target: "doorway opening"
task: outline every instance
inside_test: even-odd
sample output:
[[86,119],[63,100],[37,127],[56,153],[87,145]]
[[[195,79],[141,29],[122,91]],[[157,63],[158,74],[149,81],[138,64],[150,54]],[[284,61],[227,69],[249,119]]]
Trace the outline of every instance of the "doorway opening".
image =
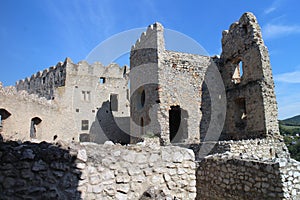
[[171,109],[169,111],[169,125],[170,137],[170,141],[172,141],[174,139],[178,132],[180,127],[181,121],[181,110],[180,106],[171,106]]

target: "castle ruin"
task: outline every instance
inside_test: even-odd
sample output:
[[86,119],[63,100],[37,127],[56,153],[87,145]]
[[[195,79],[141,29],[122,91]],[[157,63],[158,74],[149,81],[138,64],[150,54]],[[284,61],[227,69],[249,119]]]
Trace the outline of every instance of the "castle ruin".
[[[212,57],[165,50],[163,25],[156,23],[149,26],[147,30],[132,47],[130,54],[130,69],[113,64],[105,67],[99,63],[89,64],[83,61],[75,64],[68,58],[62,63],[17,82],[15,87],[0,87],[0,132],[4,140],[41,141],[66,141],[83,142],[70,148],[76,158],[76,162],[72,164],[65,152],[43,144],[32,144],[10,148],[7,144],[0,144],[0,161],[0,179],[3,183],[0,187],[0,197],[5,199],[26,193],[28,198],[38,194],[47,193],[55,198],[94,199],[148,199],[145,197],[172,199],[300,199],[300,164],[291,158],[279,132],[277,117],[277,104],[274,91],[274,84],[268,51],[263,41],[261,31],[256,18],[252,13],[244,13],[238,22],[233,23],[228,30],[223,31],[221,57]],[[29,184],[27,175],[11,176],[13,169],[19,170],[14,174],[23,173],[24,169],[17,166],[18,160],[26,163],[25,171],[31,174],[31,180],[46,179],[32,183],[35,187]],[[215,68],[220,76],[224,90],[211,90],[211,81],[216,83],[217,77],[210,73]],[[59,157],[59,162],[40,155],[40,148],[50,148]],[[213,127],[222,126],[218,138],[211,137],[209,130]],[[17,184],[23,181],[25,189],[18,193]],[[14,162],[4,157],[6,153],[16,156]],[[225,106],[223,110],[216,107],[216,103]],[[54,184],[61,181],[62,190]],[[68,184],[69,179],[79,184]],[[127,144],[123,146],[109,142]],[[201,151],[209,146],[208,151]],[[57,180],[51,183],[51,178]],[[130,79],[130,91],[128,85]]]

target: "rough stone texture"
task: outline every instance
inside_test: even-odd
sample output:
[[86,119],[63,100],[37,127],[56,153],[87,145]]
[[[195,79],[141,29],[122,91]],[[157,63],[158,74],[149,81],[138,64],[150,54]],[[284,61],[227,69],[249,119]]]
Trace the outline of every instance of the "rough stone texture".
[[[16,83],[18,94],[12,86],[6,89],[0,88],[0,109],[4,109],[11,113],[11,116],[4,121],[5,125],[3,129],[3,136],[7,138],[25,139],[29,139],[30,120],[34,117],[39,117],[42,121],[37,128],[36,138],[40,140],[52,141],[55,134],[58,139],[73,140],[77,141],[81,139],[85,141],[91,141],[99,143],[114,139],[119,142],[125,143],[129,142],[128,136],[120,133],[129,131],[129,117],[128,76],[128,69],[126,66],[122,68],[115,64],[111,64],[106,67],[99,63],[95,63],[91,65],[84,61],[74,64],[68,57],[63,63],[61,62],[55,66],[31,76],[31,77]],[[106,119],[105,113],[101,112],[104,102],[109,102],[108,110],[114,117],[118,119],[115,124],[119,129],[106,132],[111,127],[104,123],[99,122]],[[115,95],[114,102],[114,110],[111,110],[110,103],[111,95]],[[107,137],[112,131],[116,136],[119,132],[119,138],[111,138]],[[68,126],[68,132],[73,134],[61,135],[65,132],[61,129]],[[83,128],[83,120],[87,120],[86,128]],[[33,95],[27,95],[26,91]],[[17,137],[14,133],[18,133]]]
[[239,158],[228,153],[226,154],[217,154],[207,157],[202,161],[201,161],[197,170],[197,199],[267,199],[298,199],[300,196],[300,190],[298,189],[300,184],[299,169],[297,169],[300,163],[293,160],[289,161],[285,159],[276,159],[272,161],[259,161]]
[[190,150],[178,147],[164,147],[130,146],[126,147],[119,145],[110,145],[108,144],[100,145],[92,143],[82,143],[82,145],[71,144],[67,145],[62,142],[61,147],[47,143],[34,144],[29,142],[21,144],[14,142],[0,143],[0,199],[37,199],[42,198],[53,199],[145,199],[149,195],[155,199],[194,199],[196,196],[196,178],[195,174],[196,166],[194,162],[194,153]]
[[[105,67],[98,63],[90,65],[85,62],[72,63],[70,59],[16,84],[19,92],[13,87],[3,88],[0,82],[0,142],[8,138],[28,140],[30,135],[41,140],[58,140],[60,146],[67,147],[65,142],[60,140],[78,140],[80,134],[80,141],[92,141],[105,144],[99,145],[88,143],[77,145],[73,144],[67,151],[46,143],[36,144],[0,143],[0,199],[34,199],[38,197],[61,199],[224,199],[300,199],[300,163],[290,158],[288,151],[279,134],[277,118],[277,108],[274,87],[268,52],[263,42],[259,25],[253,14],[245,13],[238,22],[233,23],[228,31],[223,32],[221,57],[209,57],[169,51],[165,50],[162,24],[152,24],[131,49],[130,60],[131,69],[130,118],[129,111],[128,70],[113,64]],[[217,113],[216,118],[222,118],[222,113],[213,105],[214,99],[205,83],[213,65],[218,65],[225,86],[227,103],[226,119],[221,138],[212,140],[209,134],[210,122],[214,122],[213,113]],[[195,154],[190,150],[173,146],[159,147],[170,143],[191,148]],[[130,146],[113,145],[115,143],[129,143],[129,141],[138,145]],[[222,95],[217,91],[217,99],[224,99]],[[212,123],[215,128],[220,124]],[[128,136],[129,124],[131,137]],[[38,95],[29,94],[24,90]]]
[[78,189],[78,185],[81,174],[80,170],[75,167],[76,151],[71,151],[67,149],[45,142],[38,144],[27,142],[23,143],[11,142],[0,142],[0,199],[6,200],[13,199],[80,199],[81,193]]
[[[202,86],[207,68],[212,60],[208,57],[177,52],[167,51],[165,49],[162,24],[157,23],[151,25],[132,48],[131,53],[131,70],[130,74],[131,82],[131,115],[132,119],[131,128],[131,132],[137,137],[145,137],[152,135],[160,137],[162,144],[177,143],[196,143],[200,141],[200,136],[199,127],[202,115],[200,110],[201,106],[201,94]],[[179,111],[179,126],[170,133],[170,124],[176,123],[176,119],[172,122],[170,114],[172,107]],[[143,90],[145,98],[144,105],[141,106],[140,100]],[[152,53],[148,54],[150,48]]]
[[179,199],[194,199],[196,195],[196,181],[195,172],[196,166],[194,162],[194,156],[193,151],[178,147],[158,147],[154,148],[138,146],[131,146],[125,147],[118,145],[97,145],[89,143],[83,143],[83,148],[87,150],[88,159],[82,170],[83,175],[80,180],[79,187],[84,199],[101,199],[105,198],[112,199],[138,199],[142,197],[143,193],[154,187],[162,191],[164,195],[178,198]]
[[226,90],[227,102],[227,112],[225,124],[222,135],[222,139],[239,139],[273,137],[280,137],[277,118],[277,105],[274,90],[274,85],[269,56],[268,51],[262,39],[261,30],[253,13],[245,13],[239,20],[231,25],[229,30],[223,31],[222,44],[222,50],[221,59],[219,63],[220,67],[220,72],[222,76]]

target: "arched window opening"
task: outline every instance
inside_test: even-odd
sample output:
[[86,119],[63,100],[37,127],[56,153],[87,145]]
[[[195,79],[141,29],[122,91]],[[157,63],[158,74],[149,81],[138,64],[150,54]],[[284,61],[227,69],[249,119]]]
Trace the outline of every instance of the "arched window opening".
[[4,127],[3,126],[4,120],[5,120],[11,116],[11,112],[10,114],[7,110],[3,109],[0,109],[0,128]]
[[244,64],[242,60],[239,60],[235,66],[234,72],[232,77],[232,81],[234,84],[238,84],[240,83],[243,76],[244,71],[243,73]]
[[143,87],[142,87],[140,88],[139,88],[137,92],[136,101],[137,109],[142,109],[145,105],[146,100],[146,96],[145,91]]
[[37,136],[37,127],[42,121],[39,117],[35,117],[31,119],[30,134],[30,138],[36,138]]

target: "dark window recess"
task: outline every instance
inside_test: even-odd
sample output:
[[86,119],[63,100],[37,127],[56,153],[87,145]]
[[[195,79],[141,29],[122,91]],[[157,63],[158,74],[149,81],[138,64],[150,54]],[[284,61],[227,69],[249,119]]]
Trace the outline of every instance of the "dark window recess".
[[81,134],[80,134],[79,138],[80,142],[89,142],[90,140],[90,135],[85,133]]
[[95,110],[92,110],[92,113],[95,113]]
[[139,134],[144,135],[144,120],[145,119],[141,118],[140,125],[140,131],[141,133]]
[[81,130],[89,130],[89,121],[87,120],[82,120],[82,126]]
[[76,109],[76,112],[79,112],[79,109]]
[[75,88],[78,88],[78,86],[75,86]]
[[111,111],[118,111],[118,94],[111,94],[110,97],[110,107]]
[[2,125],[4,121],[5,120],[9,117],[11,116],[11,112],[10,114],[7,110],[3,109],[0,109],[0,127],[4,126]]
[[100,78],[99,80],[100,84],[104,84],[106,82],[106,78],[104,77],[100,77]]
[[143,108],[145,104],[145,90],[143,90],[141,94],[141,104]]
[[246,103],[245,98],[237,98],[235,101],[235,125],[237,129],[241,131],[246,129],[247,124],[247,120]]

